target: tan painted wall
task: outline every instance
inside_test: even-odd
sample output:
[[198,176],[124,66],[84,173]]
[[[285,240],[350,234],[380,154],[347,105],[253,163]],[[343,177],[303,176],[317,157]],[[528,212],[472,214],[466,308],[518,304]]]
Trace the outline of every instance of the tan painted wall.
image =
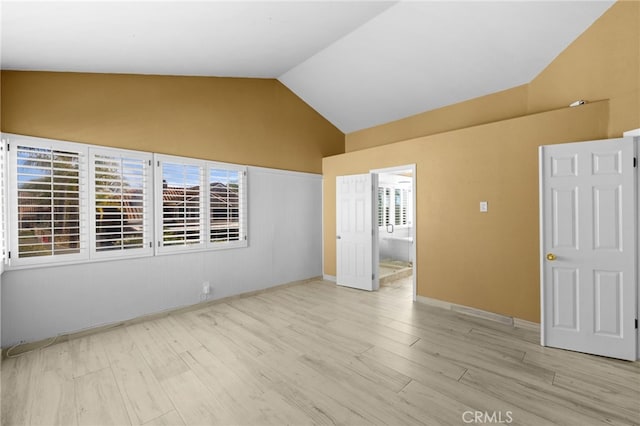
[[527,84],[510,89],[426,112],[381,125],[347,134],[345,138],[345,153],[418,137],[425,136],[520,116],[527,114]]
[[100,74],[1,71],[1,130],[7,132],[109,146],[291,170],[320,173],[322,157],[344,152],[344,135],[278,81],[270,79],[249,79]]
[[[417,207],[417,253],[416,262],[418,273],[417,294],[533,321],[539,321],[538,182],[537,150],[539,145],[603,138],[607,136],[609,105],[604,101],[577,108],[568,108],[410,140],[323,159],[324,187],[324,209],[325,273],[333,276],[336,272],[335,178],[339,175],[366,173],[373,169],[416,163]],[[488,200],[489,213],[479,213],[480,200]]]
[[608,11],[566,49],[538,76],[529,85],[528,109],[531,113],[565,106],[577,99],[592,100],[610,99],[610,128],[608,133],[609,137],[620,137],[624,131],[640,127],[640,1],[620,1],[612,6]]
[[563,108],[579,98],[589,101],[610,100],[610,122],[609,137],[619,137],[626,130],[640,127],[640,0],[617,2],[567,48],[539,75],[528,84],[493,94],[427,112],[389,123],[347,134],[345,138],[345,151],[350,152],[399,141],[555,109]]
[[[538,212],[537,147],[541,145],[621,136],[623,131],[640,127],[640,1],[618,1],[528,85],[421,114],[391,123],[349,134],[345,137],[347,153],[325,159],[322,166],[325,179],[324,213],[325,235],[325,274],[335,275],[335,176],[412,163],[417,163],[417,239],[418,295],[425,296],[539,322]],[[489,201],[489,214],[480,214],[477,208],[480,200]],[[578,108],[566,108],[569,103],[583,98],[591,103]]]

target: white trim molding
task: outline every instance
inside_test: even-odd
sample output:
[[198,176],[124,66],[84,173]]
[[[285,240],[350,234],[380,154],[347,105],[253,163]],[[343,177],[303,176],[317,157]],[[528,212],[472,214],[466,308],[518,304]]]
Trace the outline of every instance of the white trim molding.
[[475,308],[426,297],[422,296],[417,296],[416,301],[420,303],[452,311],[493,321],[510,326],[535,331],[540,331],[540,324],[518,318],[495,313]]

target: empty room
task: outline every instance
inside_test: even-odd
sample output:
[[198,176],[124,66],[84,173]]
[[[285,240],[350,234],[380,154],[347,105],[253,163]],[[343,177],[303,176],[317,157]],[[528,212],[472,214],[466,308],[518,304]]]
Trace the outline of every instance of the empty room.
[[638,329],[640,236],[640,0],[552,1],[0,1],[0,259],[1,425],[454,425],[477,424],[556,425],[640,425],[640,333]]

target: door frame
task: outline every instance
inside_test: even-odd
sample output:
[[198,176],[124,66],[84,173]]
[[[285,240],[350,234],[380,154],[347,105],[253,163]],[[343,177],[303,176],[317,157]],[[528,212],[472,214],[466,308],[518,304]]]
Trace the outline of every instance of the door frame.
[[[636,320],[640,323],[640,275],[640,251],[640,172],[637,165],[635,170],[636,176],[636,191],[637,189],[635,216],[637,234],[636,239],[636,253],[637,257],[636,266],[636,293],[637,297],[636,308]],[[636,129],[639,136],[633,137],[634,138],[636,165],[640,156],[640,129]],[[637,339],[636,360],[640,360],[640,324],[636,330]],[[627,137],[626,133],[623,137]]]
[[[412,261],[412,299],[415,303],[417,299],[417,260],[416,256],[417,252],[417,216],[416,212],[417,208],[417,168],[415,163],[410,164],[370,170],[369,173],[377,175],[387,173],[394,173],[402,171],[411,170],[412,174],[412,204],[413,222],[411,230],[411,237],[413,242],[411,246]],[[375,256],[379,257],[379,230],[377,225],[374,227],[372,223],[374,241],[373,248]],[[372,198],[372,208],[374,212],[378,212],[377,197],[375,194]]]

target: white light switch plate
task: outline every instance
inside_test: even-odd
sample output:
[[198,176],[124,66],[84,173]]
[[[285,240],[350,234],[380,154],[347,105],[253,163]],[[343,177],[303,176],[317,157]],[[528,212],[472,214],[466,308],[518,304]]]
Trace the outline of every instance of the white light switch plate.
[[481,201],[480,204],[480,212],[487,212],[488,210],[488,202],[486,201]]

